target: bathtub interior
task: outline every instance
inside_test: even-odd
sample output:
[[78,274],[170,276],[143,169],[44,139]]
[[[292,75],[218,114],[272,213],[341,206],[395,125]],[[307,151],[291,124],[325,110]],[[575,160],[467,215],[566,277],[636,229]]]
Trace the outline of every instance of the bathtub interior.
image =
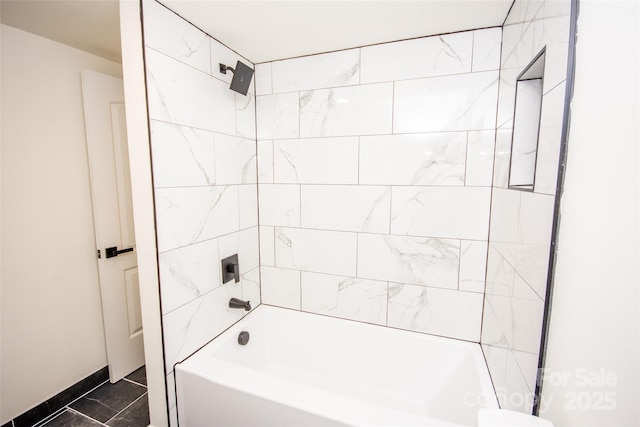
[[[405,417],[407,423],[418,424],[430,417],[463,425],[474,425],[478,407],[498,407],[483,358],[478,344],[437,337],[312,314],[261,305],[252,313],[178,367],[177,371],[203,377],[221,386],[241,390],[249,395],[261,395],[272,400],[280,400],[301,409],[310,410],[321,416],[334,417],[329,408],[349,402],[352,412],[344,410],[335,419],[349,422],[355,408],[360,407],[361,412],[378,413],[377,419]],[[237,344],[237,336],[243,329],[251,333],[250,342],[245,346]]]

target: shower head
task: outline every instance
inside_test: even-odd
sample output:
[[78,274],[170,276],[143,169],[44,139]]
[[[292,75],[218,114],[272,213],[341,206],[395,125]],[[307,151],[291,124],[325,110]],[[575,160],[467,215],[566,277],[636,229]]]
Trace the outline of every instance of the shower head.
[[230,89],[243,95],[246,95],[253,75],[254,74],[254,70],[245,64],[239,61],[237,61],[235,69],[220,63],[219,68],[221,73],[226,74],[227,69],[228,70],[234,73],[233,78],[230,87]]

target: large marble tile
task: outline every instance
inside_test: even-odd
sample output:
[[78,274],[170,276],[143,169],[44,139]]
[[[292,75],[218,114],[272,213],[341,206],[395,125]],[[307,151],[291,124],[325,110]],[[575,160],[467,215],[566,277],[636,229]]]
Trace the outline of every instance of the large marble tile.
[[356,266],[357,239],[355,233],[304,229],[275,227],[275,256],[276,266],[286,268],[348,276],[356,276]]
[[465,177],[465,154],[467,142],[467,136],[465,132],[449,132],[445,133],[373,136],[360,137],[359,184],[388,185],[464,185]]
[[[508,343],[510,348],[525,352],[536,353],[539,351],[542,322],[544,310],[544,304],[541,299],[536,296],[530,298],[508,297],[493,295],[487,295],[487,300],[489,301],[500,331]],[[488,344],[492,344],[489,340],[485,340]]]
[[208,185],[216,184],[215,167],[214,133],[153,120],[150,121],[154,184],[155,188],[170,187]]
[[[212,76],[224,82],[229,86],[233,78],[234,73],[229,71],[225,74],[220,72],[220,63],[235,69],[237,61],[240,61],[249,67],[253,69],[254,65],[247,59],[243,57],[228,47],[214,39],[211,39],[211,72]],[[255,79],[252,79],[247,96],[255,93]]]
[[492,382],[495,390],[503,390],[506,377],[506,366],[508,349],[486,345],[483,344],[481,347],[484,355]]
[[554,196],[549,195],[510,190],[494,189],[493,204],[491,219],[491,242],[507,261],[540,297],[544,297],[547,280],[551,233],[553,222]]
[[242,300],[249,301],[252,307],[257,307],[261,302],[261,292],[260,271],[260,267],[257,267],[245,273],[241,277]]
[[274,148],[272,140],[264,140],[262,141],[257,141],[257,178],[259,183],[274,183]]
[[505,395],[500,408],[519,412],[528,413],[532,413],[534,395],[529,389],[527,382],[512,352],[508,352],[507,357],[506,374],[504,390],[498,393]]
[[516,361],[529,390],[533,394],[535,391],[538,369],[538,352],[532,353],[513,350],[512,353]]
[[468,187],[464,188],[448,187],[393,187],[392,193],[391,224],[391,233],[401,235],[422,236],[479,240],[487,240],[488,232],[491,190],[483,187]]
[[216,171],[216,184],[220,185],[237,184],[253,184],[257,183],[256,153],[256,141],[223,134],[215,133]]
[[158,259],[162,308],[163,315],[170,312],[186,303],[198,298],[221,285],[221,278],[217,238],[161,253]]
[[299,97],[298,93],[285,93],[287,94],[266,95],[258,96],[256,102],[257,130],[257,139],[261,140],[272,139],[299,138]]
[[253,227],[248,229],[233,233],[228,234],[219,238],[219,260],[214,259],[212,262],[220,263],[221,260],[237,253],[240,275],[245,274],[259,266],[259,248],[258,227]]
[[500,83],[497,114],[497,126],[499,130],[506,127],[512,127],[512,122],[514,115],[516,78],[522,70],[517,68],[513,68],[509,69],[502,69],[500,72]]
[[386,323],[387,301],[387,282],[362,279],[350,277],[313,273],[303,271],[301,280],[302,310],[321,314],[383,325]]
[[542,18],[550,18],[562,16],[569,17],[571,12],[571,0],[561,0],[559,1],[545,1],[542,12],[543,13]]
[[508,181],[510,161],[512,134],[512,130],[509,128],[505,129],[499,129],[496,131],[495,152],[493,176],[493,186],[504,189],[508,187]]
[[459,290],[484,293],[485,287],[485,277],[487,257],[487,241],[477,241],[461,240],[460,259],[459,284]]
[[523,192],[521,199],[521,205],[518,229],[518,243],[505,254],[510,262],[540,297],[544,297],[547,282],[548,268],[552,227],[553,227],[554,197],[549,195]]
[[500,61],[502,38],[502,27],[498,27],[473,31],[473,52],[472,71],[474,72],[500,69]]
[[[531,23],[527,22],[527,23],[520,22],[516,23],[505,24],[502,28],[501,65],[502,69],[509,68],[503,66],[505,60],[512,52],[521,41],[521,39],[525,32],[529,27]],[[518,67],[510,67],[514,68]]]
[[112,427],[144,427],[150,425],[150,420],[148,400],[147,394],[145,394],[117,415],[107,422],[107,426]]
[[514,242],[517,241],[517,237],[520,212],[520,197],[523,192],[518,190],[511,190],[500,188],[494,188],[492,193],[490,225],[490,242],[494,244]]
[[528,22],[532,20],[536,15],[545,2],[544,0],[520,0],[515,2],[508,15],[505,21],[505,25],[516,23]]
[[471,71],[473,32],[463,32],[450,34],[375,45],[362,48],[362,83],[367,83],[402,80],[442,75],[463,73]]
[[301,190],[301,227],[305,228],[322,229],[342,231],[353,231],[377,233],[388,233],[390,226],[391,187],[366,186],[302,185]]
[[394,108],[393,127],[394,133],[410,133],[493,129],[495,125],[498,85],[498,71],[493,71],[483,72],[396,82],[394,94]]
[[[97,427],[105,425],[93,420],[93,419],[74,411],[67,409],[65,410],[43,424],[40,425],[43,427],[66,427],[70,426],[79,427]],[[16,424],[10,421],[3,425],[3,427],[12,427]]]
[[468,132],[465,183],[468,186],[491,186],[492,182],[494,157],[495,136],[496,134],[494,130],[486,131],[474,131]]
[[255,96],[251,93],[244,95],[235,93],[236,105],[236,135],[245,138],[255,140],[256,138],[256,111]]
[[106,422],[146,393],[146,387],[123,380],[114,383],[106,382],[79,399],[70,404],[69,407],[102,423]]
[[300,92],[300,137],[344,136],[384,134],[391,134],[392,122],[393,83],[383,83],[367,85]]
[[[502,68],[516,68],[521,71],[531,62],[538,52],[534,50],[535,36],[534,25],[531,25],[529,21],[523,24],[516,24],[513,26],[505,26],[503,30],[505,41],[510,36],[520,36],[512,50],[505,55],[505,51],[503,46]],[[514,29],[510,31],[511,27]]]
[[360,49],[346,50],[272,62],[272,71],[273,93],[291,92],[325,88],[355,85],[359,84],[359,77]]
[[183,360],[241,318],[248,312],[240,309],[233,309],[228,307],[230,298],[241,298],[241,287],[233,286],[236,284],[225,284],[201,297],[163,316],[163,331],[166,371],[171,372],[175,364]]
[[155,50],[206,73],[211,73],[209,36],[164,6],[155,1],[147,1],[143,3],[144,9],[144,39],[145,45]]
[[485,291],[487,295],[509,296],[513,296],[516,283],[516,278],[517,274],[513,268],[493,245],[489,245],[487,257],[486,287]]
[[323,138],[284,140],[275,140],[273,147],[273,180],[277,183],[326,184],[358,184],[358,137],[342,137],[340,138]]
[[260,251],[260,266],[275,266],[275,243],[274,226],[267,226],[259,225]]
[[167,394],[168,406],[171,411],[171,409],[175,410],[177,403],[176,395],[175,378],[175,374],[172,366],[172,372],[168,373],[166,376]]
[[476,342],[480,340],[480,335],[482,308],[482,294],[403,284],[389,283],[388,316],[388,326]]
[[272,62],[257,64],[255,66],[255,85],[256,95],[268,95],[272,94]]
[[259,221],[261,225],[300,227],[300,186],[292,184],[259,184],[258,188],[259,200]]
[[358,234],[358,255],[357,276],[363,278],[428,286],[457,289],[459,264],[460,241],[456,240],[368,234]]
[[238,195],[238,186],[211,186],[209,187],[193,187],[158,189],[155,192],[157,222],[158,250],[160,252],[221,236],[239,230]]
[[297,309],[301,309],[300,271],[266,266],[260,267],[261,273],[262,302],[265,304],[274,305],[288,308]]
[[484,298],[483,318],[482,321],[481,340],[481,344],[508,350],[510,344],[504,332],[498,319],[497,315],[492,306],[491,301],[487,294]]
[[559,165],[559,158],[562,135],[562,125],[564,108],[565,90],[564,82],[543,96],[542,110],[541,115],[536,164],[535,181],[535,192],[554,195],[556,191],[557,178]]
[[240,229],[245,229],[257,226],[258,224],[258,200],[257,185],[254,184],[238,185],[239,209],[239,225]]
[[229,90],[227,85],[207,74],[166,56],[151,49],[146,49],[147,92],[150,118],[196,128],[234,135],[236,131],[236,102],[234,92]]

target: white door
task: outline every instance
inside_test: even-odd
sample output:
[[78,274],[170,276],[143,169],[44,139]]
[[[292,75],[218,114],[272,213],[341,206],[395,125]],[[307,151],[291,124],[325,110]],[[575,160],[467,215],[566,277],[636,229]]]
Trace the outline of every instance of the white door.
[[86,70],[82,74],[82,87],[92,195],[98,262],[110,381],[116,382],[144,364],[144,356],[140,300],[134,233],[130,175],[126,130],[123,83],[122,79]]

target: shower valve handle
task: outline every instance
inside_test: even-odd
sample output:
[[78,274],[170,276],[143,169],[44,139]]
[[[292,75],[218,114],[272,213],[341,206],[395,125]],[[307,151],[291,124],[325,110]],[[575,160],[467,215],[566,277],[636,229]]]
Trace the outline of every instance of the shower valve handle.
[[239,265],[236,263],[228,263],[226,267],[226,273],[229,273],[229,275],[233,274],[233,278],[236,283],[239,282]]

